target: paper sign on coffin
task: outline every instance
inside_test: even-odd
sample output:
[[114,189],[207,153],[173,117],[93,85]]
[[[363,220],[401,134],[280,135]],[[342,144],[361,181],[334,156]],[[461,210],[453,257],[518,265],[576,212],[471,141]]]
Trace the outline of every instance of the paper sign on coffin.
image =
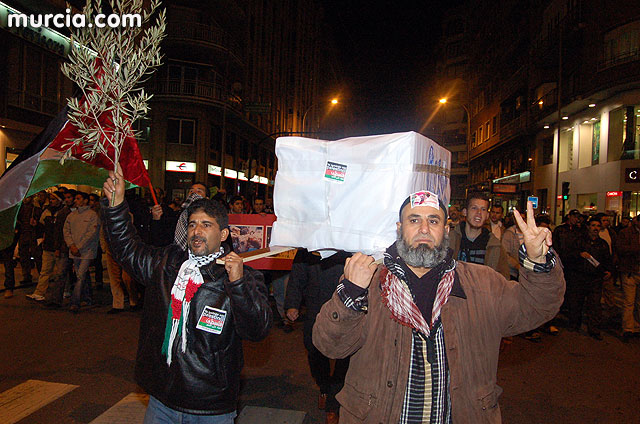
[[312,250],[332,248],[355,252],[360,251],[370,254],[382,251],[395,241],[399,207],[409,194],[425,189],[438,194],[447,206],[450,198],[450,173],[451,153],[428,138],[414,132],[358,137],[329,141],[297,137],[281,137],[275,142],[278,167],[274,190],[274,206],[277,219],[273,227],[270,245],[302,247]]

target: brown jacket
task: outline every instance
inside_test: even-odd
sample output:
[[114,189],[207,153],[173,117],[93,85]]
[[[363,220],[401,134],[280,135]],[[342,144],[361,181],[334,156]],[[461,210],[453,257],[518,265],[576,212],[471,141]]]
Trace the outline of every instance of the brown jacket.
[[[534,273],[522,267],[520,273],[520,282],[509,281],[488,267],[480,265],[458,262],[456,270],[467,299],[451,295],[441,311],[448,363],[450,368],[450,389],[453,423],[501,423],[498,398],[502,390],[496,383],[500,341],[502,337],[515,335],[537,327],[552,318],[558,311],[563,298],[565,283],[559,259],[551,273]],[[347,309],[336,294],[322,307],[313,330],[313,342],[322,353],[331,358],[343,358],[353,354],[343,390],[336,396],[341,405],[340,424],[359,423],[394,424],[399,421],[408,379],[412,341],[412,330],[391,319],[390,312],[381,300],[379,280],[381,266],[373,277],[369,292],[367,314]]]
[[638,273],[640,270],[640,232],[633,222],[628,227],[620,231],[616,240],[616,248],[619,259],[619,270],[623,273]]

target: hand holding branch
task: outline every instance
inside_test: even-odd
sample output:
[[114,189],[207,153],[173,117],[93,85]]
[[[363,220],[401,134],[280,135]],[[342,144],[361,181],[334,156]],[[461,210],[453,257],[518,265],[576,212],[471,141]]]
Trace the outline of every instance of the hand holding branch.
[[524,243],[527,253],[527,255],[531,261],[539,263],[546,263],[546,255],[552,243],[552,235],[549,229],[542,227],[537,227],[535,221],[532,203],[528,200],[527,205],[527,222],[525,222],[520,214],[517,210],[514,210],[514,216],[518,226],[524,237]]
[[111,206],[114,207],[120,205],[124,200],[125,182],[121,168],[118,162],[116,165],[115,171],[109,171],[109,176],[103,185],[103,193],[109,201]]

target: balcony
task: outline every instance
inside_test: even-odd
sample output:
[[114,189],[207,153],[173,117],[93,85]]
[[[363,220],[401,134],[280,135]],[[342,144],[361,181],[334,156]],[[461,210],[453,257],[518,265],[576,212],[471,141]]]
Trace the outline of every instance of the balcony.
[[225,104],[238,112],[242,112],[242,105],[240,99],[229,94],[222,85],[208,82],[179,79],[180,80],[155,80],[151,87],[151,91],[156,97],[164,96],[168,96],[197,101],[201,101],[212,104]]
[[557,111],[557,98],[558,94],[557,89],[554,88],[535,101],[530,107],[531,121],[536,122],[544,118]]
[[598,63],[598,71],[601,71],[610,68],[614,67],[621,64],[632,62],[640,60],[640,49],[635,49],[607,58],[603,60]]
[[504,142],[513,138],[521,134],[526,130],[527,120],[526,114],[523,114],[509,122],[500,128],[500,142]]
[[233,60],[242,66],[242,51],[239,44],[235,42],[229,34],[220,28],[214,26],[189,22],[184,22],[170,21],[167,25],[167,41],[186,41],[191,43],[197,42],[209,47],[228,53]]

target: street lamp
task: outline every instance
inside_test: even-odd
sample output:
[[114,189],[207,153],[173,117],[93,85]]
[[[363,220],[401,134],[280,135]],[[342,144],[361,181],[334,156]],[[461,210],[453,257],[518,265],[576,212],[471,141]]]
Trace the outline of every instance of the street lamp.
[[[471,130],[470,119],[471,121],[471,116],[467,107],[464,103],[454,102],[453,103],[463,108],[467,116],[467,132],[466,136],[467,158],[467,164],[468,172],[470,172],[470,150]],[[440,98],[439,101],[440,104],[444,105],[448,102],[448,98]]]
[[[302,118],[302,123],[301,128],[304,133],[305,130],[305,126],[306,118],[308,113],[311,109],[319,104],[324,102],[324,100],[320,100],[320,101],[312,103],[305,111]],[[335,105],[339,103],[339,101],[337,98],[333,98],[329,101],[331,105]]]

